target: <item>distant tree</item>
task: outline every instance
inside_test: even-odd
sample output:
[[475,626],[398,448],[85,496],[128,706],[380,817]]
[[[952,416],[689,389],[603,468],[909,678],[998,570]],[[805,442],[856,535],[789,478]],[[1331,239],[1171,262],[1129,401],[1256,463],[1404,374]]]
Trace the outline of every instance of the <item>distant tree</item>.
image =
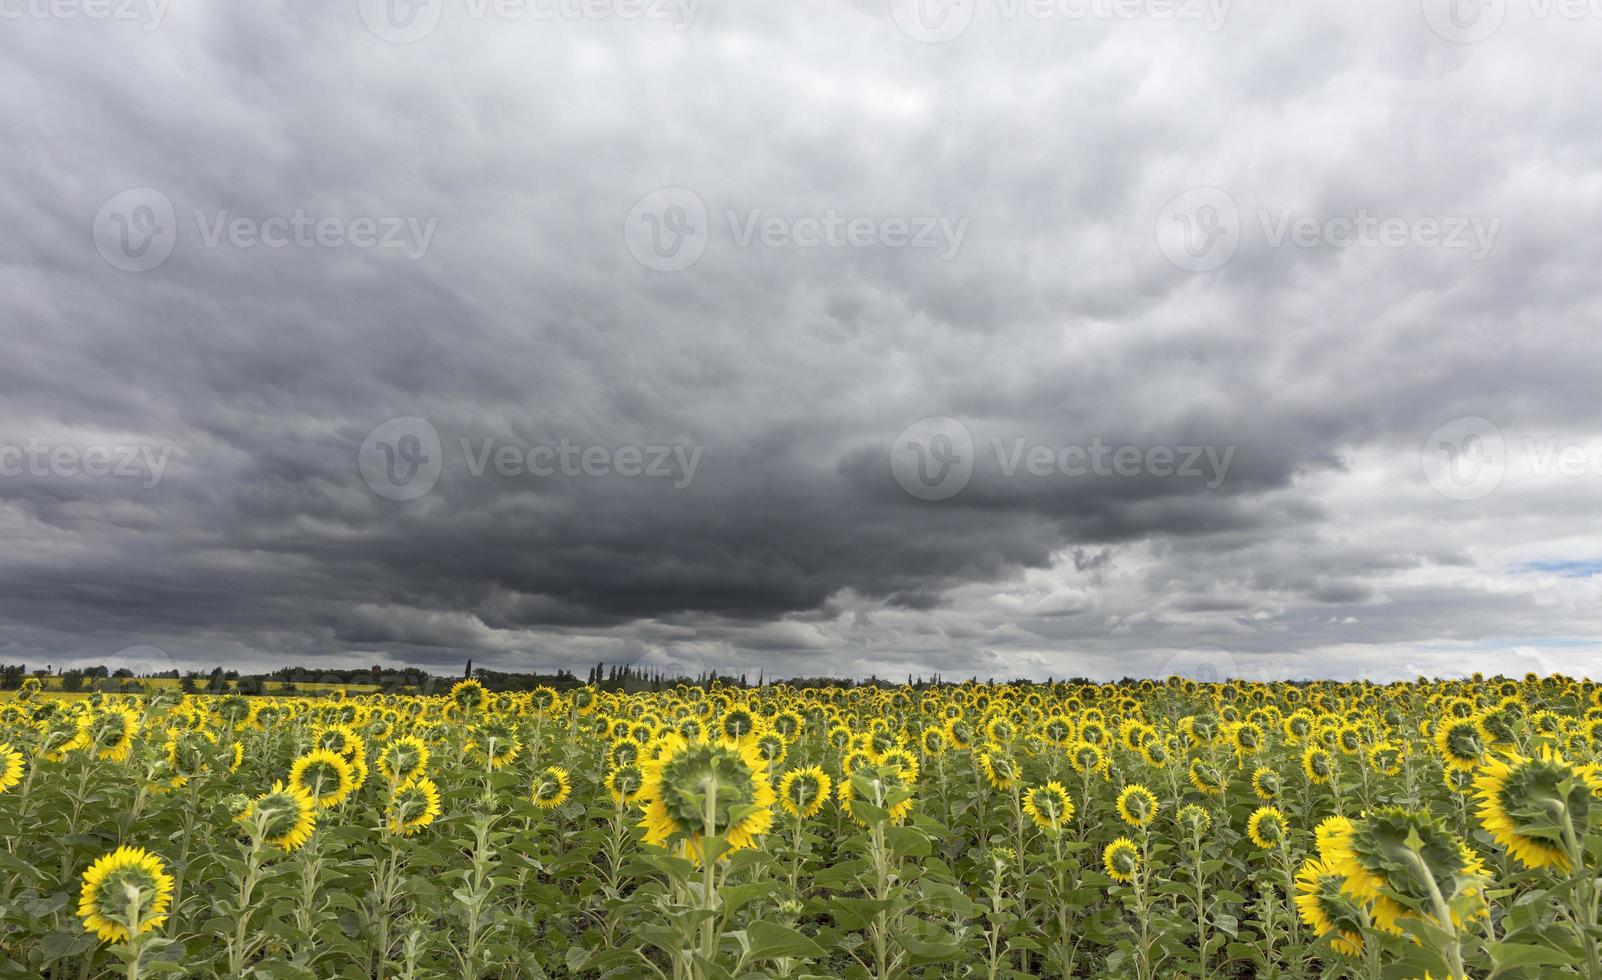
[[61,676],[61,689],[68,693],[76,693],[82,691],[85,677],[84,672],[79,670],[65,671]]

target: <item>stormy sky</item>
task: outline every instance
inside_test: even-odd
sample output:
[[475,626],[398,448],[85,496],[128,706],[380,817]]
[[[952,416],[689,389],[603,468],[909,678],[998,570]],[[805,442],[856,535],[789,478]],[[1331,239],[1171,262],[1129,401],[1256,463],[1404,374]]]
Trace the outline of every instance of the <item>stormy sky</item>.
[[582,670],[596,662],[781,675],[1404,677],[1484,670],[1592,672],[1602,631],[1602,487],[1601,116],[1594,109],[1602,7],[1549,0],[1364,0],[1334,5],[1255,0],[824,0],[800,5],[709,0],[266,0],[260,3],[3,0],[0,15],[0,662],[259,668],[295,663]]

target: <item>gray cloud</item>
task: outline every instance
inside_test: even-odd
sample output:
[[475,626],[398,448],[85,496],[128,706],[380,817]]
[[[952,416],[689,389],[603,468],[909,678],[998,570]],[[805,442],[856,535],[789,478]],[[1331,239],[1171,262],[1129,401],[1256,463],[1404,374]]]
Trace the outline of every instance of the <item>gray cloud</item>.
[[[1215,32],[1189,22],[1007,19],[991,4],[953,41],[924,45],[899,32],[888,4],[700,5],[690,26],[617,20],[481,21],[453,0],[434,32],[410,45],[375,37],[352,2],[170,8],[159,25],[25,17],[0,34],[0,120],[12,138],[1,166],[0,447],[143,447],[172,454],[159,481],[44,469],[0,476],[0,660],[61,664],[148,643],[185,665],[394,662],[578,668],[597,660],[780,673],[1114,676],[1218,664],[1247,676],[1389,676],[1527,664],[1583,672],[1598,641],[1598,583],[1537,564],[1592,559],[1600,472],[1541,472],[1541,442],[1596,448],[1598,166],[1602,122],[1583,98],[1599,35],[1521,16],[1473,46],[1436,37],[1416,6],[1377,2],[1302,10],[1239,0]],[[1501,222],[1484,259],[1450,248],[1274,245],[1267,227],[1287,213],[1323,219],[1363,211],[1406,221],[1476,215]],[[1006,471],[992,446],[1208,447],[1233,453],[1222,479]],[[473,446],[548,447],[672,447],[700,453],[693,480],[474,471]],[[1456,501],[1432,490],[1419,465],[1430,432],[1463,415],[1491,418],[1509,443],[1506,474],[1494,494]],[[915,500],[892,477],[891,443],[912,422],[937,415],[960,419],[974,438],[974,477],[949,500]],[[623,233],[631,206],[662,187],[691,188],[707,209],[705,254],[676,273],[645,268]],[[1184,272],[1157,245],[1165,205],[1194,187],[1222,188],[1241,215],[1234,257],[1210,272]],[[97,212],[116,194],[146,186],[170,199],[177,233],[170,258],[146,272],[121,271],[96,249]],[[442,469],[431,493],[389,500],[362,478],[357,455],[376,425],[415,415],[438,431]],[[827,212],[869,219],[879,239],[864,247],[740,246],[740,223],[776,217],[792,240]],[[334,220],[344,244],[274,247],[205,237],[238,218],[257,235],[297,213]],[[886,243],[885,220],[968,222],[956,255]],[[359,219],[400,222],[404,248],[354,246]],[[436,223],[424,253],[404,228]]]

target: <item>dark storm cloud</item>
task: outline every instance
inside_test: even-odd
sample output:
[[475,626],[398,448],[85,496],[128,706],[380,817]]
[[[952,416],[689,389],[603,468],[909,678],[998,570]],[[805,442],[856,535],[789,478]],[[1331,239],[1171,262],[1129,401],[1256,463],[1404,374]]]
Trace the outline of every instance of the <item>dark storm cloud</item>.
[[[93,660],[144,643],[185,664],[321,661],[579,667],[598,661],[777,673],[1115,675],[1185,668],[1204,654],[1249,675],[1353,674],[1483,666],[1511,652],[1579,671],[1572,640],[1597,635],[1595,581],[1508,569],[1596,556],[1572,528],[1592,516],[1601,474],[1558,480],[1511,466],[1504,487],[1478,501],[1446,500],[1420,478],[1419,451],[1430,431],[1457,416],[1490,416],[1525,463],[1524,437],[1595,443],[1596,292],[1599,120],[1578,97],[1597,42],[1539,23],[1464,49],[1432,35],[1415,10],[1375,2],[1278,16],[1269,4],[1235,3],[1216,32],[1187,23],[1009,21],[985,6],[962,37],[934,46],[904,36],[885,4],[702,5],[686,31],[649,21],[477,21],[458,5],[421,41],[391,45],[364,26],[357,3],[171,8],[158,25],[28,18],[0,34],[0,119],[5,125],[0,446],[145,448],[164,470],[93,478],[57,466],[0,477],[0,660]],[[1482,260],[1448,249],[1274,245],[1269,234],[1284,215],[1352,215],[1360,209],[1398,217],[1473,215],[1500,219],[1494,247]],[[914,500],[891,475],[890,446],[908,425],[932,416],[960,419],[974,440],[974,477],[949,500]],[[1240,209],[1239,249],[1223,267],[1193,274],[1164,259],[1155,231],[1168,201],[1199,186],[1222,188]],[[644,268],[623,232],[634,202],[667,186],[693,189],[710,222],[704,256],[679,272]],[[179,233],[170,258],[146,272],[113,268],[90,233],[109,198],[145,186],[171,200]],[[420,499],[388,500],[362,478],[357,454],[381,422],[415,415],[438,432],[444,471]],[[667,478],[497,473],[495,451],[561,445],[682,452]],[[1065,448],[1214,451],[1203,475],[1061,473]],[[878,237],[868,248],[740,244],[741,228],[832,214],[868,219]],[[295,215],[395,229],[398,247],[265,245],[247,236]],[[947,235],[940,248],[896,247],[887,218]],[[1534,72],[1547,81],[1540,96],[1497,81]],[[1038,446],[1048,474],[1018,462]]]

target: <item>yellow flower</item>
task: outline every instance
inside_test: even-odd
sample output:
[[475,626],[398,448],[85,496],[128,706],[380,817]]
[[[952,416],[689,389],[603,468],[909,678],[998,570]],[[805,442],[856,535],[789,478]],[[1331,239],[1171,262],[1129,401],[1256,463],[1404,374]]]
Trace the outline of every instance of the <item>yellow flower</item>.
[[1208,796],[1219,796],[1228,779],[1223,772],[1206,760],[1198,757],[1191,760],[1189,767],[1189,780],[1197,790]]
[[1140,853],[1133,841],[1126,837],[1119,837],[1105,847],[1103,854],[1103,865],[1106,874],[1114,880],[1126,884],[1132,882],[1140,867]]
[[144,849],[123,846],[96,860],[84,874],[77,913],[87,929],[103,941],[121,941],[160,928],[167,918],[166,911],[172,897],[173,880],[158,857]]
[[707,833],[723,838],[733,851],[754,846],[757,837],[771,829],[774,794],[769,782],[760,775],[766,768],[752,746],[676,740],[661,757],[647,761],[643,767],[645,782],[641,797],[648,800],[641,825],[647,842],[668,848],[678,843],[695,860],[702,858],[701,842]]
[[139,722],[138,714],[126,708],[109,708],[95,714],[82,723],[80,738],[83,747],[92,749],[98,759],[121,763],[126,760],[130,753]]
[[404,736],[389,743],[380,755],[377,764],[380,771],[392,784],[404,783],[425,773],[430,759],[430,752],[426,742],[415,736]]
[[1266,766],[1259,766],[1252,774],[1251,783],[1254,794],[1264,801],[1272,801],[1279,797],[1282,787],[1282,781],[1278,771]]
[[534,804],[541,809],[554,809],[566,802],[571,793],[571,784],[569,774],[564,768],[557,766],[550,766],[543,769],[536,775],[531,792],[531,797]]
[[1064,787],[1058,782],[1052,781],[1040,786],[1031,788],[1025,793],[1022,808],[1038,827],[1050,834],[1057,834],[1074,816],[1075,806]]
[[319,807],[326,809],[337,805],[349,796],[355,789],[355,774],[351,763],[338,753],[325,749],[316,749],[299,757],[292,765],[288,781],[289,785],[302,791],[314,799]]
[[1396,745],[1388,741],[1382,741],[1374,745],[1368,750],[1367,757],[1371,769],[1384,776],[1395,776],[1401,771],[1402,754]]
[[915,798],[910,796],[896,803],[889,803],[891,793],[912,789],[913,782],[901,769],[891,766],[872,764],[858,770],[840,782],[837,792],[842,811],[856,823],[866,826],[866,821],[852,813],[852,802],[855,792],[854,782],[859,778],[875,789],[875,794],[865,798],[865,802],[875,802],[887,811],[892,824],[901,824],[914,806]]
[[437,786],[430,778],[425,776],[403,783],[394,790],[386,808],[386,823],[389,831],[409,838],[433,822],[441,813],[440,798]]
[[1264,849],[1272,849],[1286,842],[1287,828],[1283,812],[1272,806],[1259,807],[1249,818],[1247,826],[1248,836],[1257,847]]
[[619,805],[626,805],[639,799],[643,786],[644,777],[641,765],[637,761],[617,766],[610,770],[605,781],[605,785]]
[[294,785],[286,786],[283,781],[277,781],[268,792],[256,798],[238,819],[248,826],[256,825],[258,820],[262,841],[287,852],[295,851],[308,840],[315,828],[317,803],[306,790]]
[[1306,777],[1311,783],[1319,785],[1328,783],[1334,770],[1334,760],[1330,753],[1325,749],[1316,745],[1310,745],[1304,752],[1302,756],[1302,768]]
[[453,686],[449,693],[448,698],[460,710],[467,712],[472,712],[481,706],[489,695],[482,684],[474,679],[464,679]]
[[1513,753],[1486,761],[1475,778],[1475,793],[1481,825],[1524,866],[1534,869],[1553,867],[1567,874],[1573,864],[1563,842],[1565,815],[1574,829],[1588,826],[1594,793],[1602,789],[1602,782],[1594,767],[1570,765],[1559,753],[1544,745],[1536,759]]
[[1154,818],[1158,810],[1158,802],[1154,794],[1146,787],[1138,783],[1125,786],[1117,798],[1117,810],[1121,818],[1130,825],[1139,828],[1147,826]]
[[990,746],[988,750],[978,754],[978,761],[989,784],[998,791],[1005,791],[1011,789],[1021,777],[1021,771],[1015,759],[1008,753],[996,746]]
[[1435,735],[1436,748],[1447,766],[1467,771],[1475,769],[1479,765],[1484,749],[1480,726],[1476,718],[1453,718],[1442,722]]
[[1301,865],[1295,880],[1297,894],[1295,900],[1300,917],[1319,936],[1336,933],[1330,944],[1337,952],[1347,955],[1358,955],[1362,948],[1361,914],[1349,897],[1342,892],[1344,877],[1322,859],[1310,858]]
[[24,757],[7,742],[0,742],[0,793],[4,793],[17,785],[21,782],[25,768]]
[[832,781],[821,767],[813,767],[791,769],[782,776],[779,785],[778,794],[781,804],[786,811],[798,819],[810,818],[820,812],[833,791]]

